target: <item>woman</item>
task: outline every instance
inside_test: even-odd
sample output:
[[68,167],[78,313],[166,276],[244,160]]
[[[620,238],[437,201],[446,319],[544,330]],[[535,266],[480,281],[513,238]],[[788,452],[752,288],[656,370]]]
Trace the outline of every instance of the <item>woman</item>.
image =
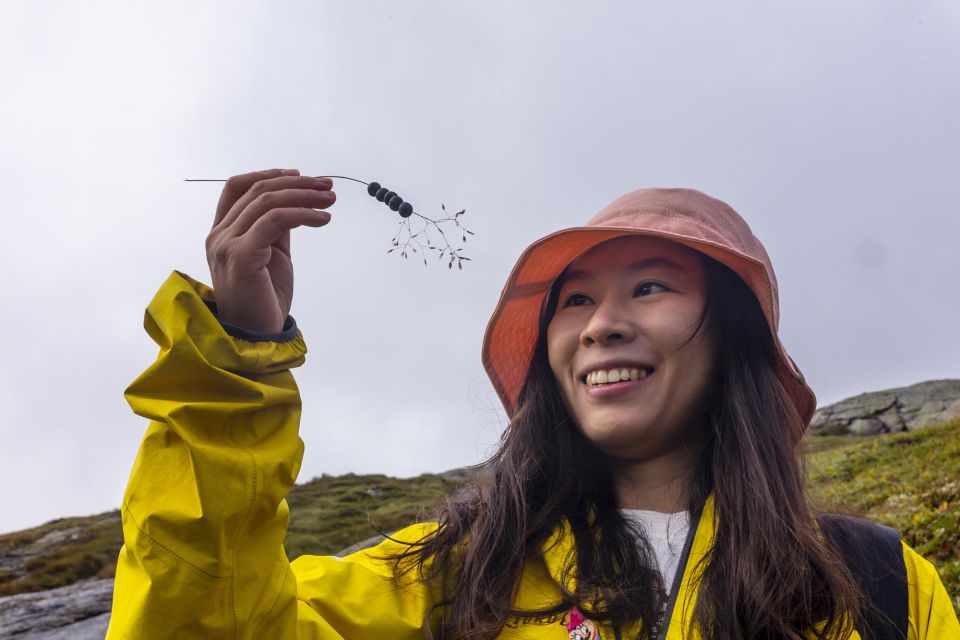
[[[109,638],[563,638],[857,638],[899,618],[861,590],[858,577],[866,567],[848,561],[831,531],[861,531],[860,548],[882,543],[878,528],[820,522],[805,499],[797,446],[816,405],[815,396],[777,338],[778,290],[768,256],[739,215],[722,202],[691,190],[642,190],[623,195],[583,226],[551,234],[528,247],[512,272],[484,336],[483,361],[511,422],[477,486],[450,499],[433,522],[412,524],[378,546],[343,558],[304,556],[288,563],[282,545],[288,514],[284,498],[296,479],[304,445],[297,435],[301,401],[290,369],[303,363],[306,346],[289,311],[293,292],[288,233],[293,226],[324,226],[335,198],[330,181],[270,170],[234,177],[226,184],[206,246],[214,289],[174,271],[148,306],[144,327],[162,349],[157,361],[125,391],[134,412],[151,419],[123,501],[123,534]],[[933,565],[894,538],[896,561],[908,584],[902,595],[908,639],[960,637],[960,625]]]

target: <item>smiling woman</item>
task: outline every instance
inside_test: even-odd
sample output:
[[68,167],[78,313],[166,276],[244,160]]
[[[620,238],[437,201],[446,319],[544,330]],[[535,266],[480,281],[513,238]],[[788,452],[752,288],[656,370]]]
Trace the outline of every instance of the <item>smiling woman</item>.
[[683,638],[957,638],[960,626],[935,568],[884,526],[816,513],[806,500],[799,444],[816,406],[815,396],[779,340],[777,284],[768,254],[732,208],[695,190],[647,188],[621,196],[583,226],[560,230],[529,245],[514,267],[484,335],[482,361],[511,421],[471,490],[456,493],[428,522],[411,524],[379,545],[344,557],[302,556],[290,563],[283,549],[288,513],[285,497],[296,479],[304,448],[299,436],[300,396],[290,370],[303,364],[307,346],[289,311],[293,276],[288,251],[272,261],[271,242],[288,246],[290,228],[328,224],[312,207],[333,205],[330,184],[274,171],[236,176],[225,188],[207,247],[216,290],[175,271],[149,304],[144,326],[162,349],[156,362],[126,389],[133,411],[151,419],[123,500],[124,545],[118,563],[109,638],[369,638],[466,640]]
[[[714,375],[714,339],[704,327],[707,293],[705,269],[697,252],[675,242],[651,237],[625,236],[598,244],[572,263],[554,286],[560,303],[548,321],[547,340],[549,362],[572,418],[595,447],[617,460],[636,460],[645,468],[656,467],[681,481],[679,472],[692,466],[708,432],[703,407]],[[620,506],[674,513],[684,505],[680,484],[634,472],[635,482],[621,484]]]

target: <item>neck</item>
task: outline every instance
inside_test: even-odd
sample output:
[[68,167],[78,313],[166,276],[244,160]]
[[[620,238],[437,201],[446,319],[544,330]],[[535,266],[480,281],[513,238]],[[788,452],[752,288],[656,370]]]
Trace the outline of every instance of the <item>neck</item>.
[[619,508],[650,510],[665,513],[672,513],[687,510],[687,489],[696,456],[682,450],[674,450],[657,457],[641,460],[617,459],[613,461],[614,480]]

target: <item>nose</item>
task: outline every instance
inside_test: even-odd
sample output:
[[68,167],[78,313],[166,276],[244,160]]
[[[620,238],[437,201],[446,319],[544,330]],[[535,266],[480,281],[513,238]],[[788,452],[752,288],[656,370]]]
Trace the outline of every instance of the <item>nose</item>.
[[621,303],[609,297],[595,307],[595,310],[581,333],[580,340],[583,346],[598,344],[605,346],[615,341],[630,342],[636,338],[637,329],[628,312]]

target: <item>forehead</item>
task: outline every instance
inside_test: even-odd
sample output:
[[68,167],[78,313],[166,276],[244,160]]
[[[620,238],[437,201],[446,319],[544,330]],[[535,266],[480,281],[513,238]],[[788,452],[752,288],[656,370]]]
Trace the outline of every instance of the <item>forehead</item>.
[[573,261],[560,276],[563,283],[586,279],[605,271],[658,269],[671,270],[679,273],[698,274],[702,268],[697,252],[677,242],[660,238],[637,236],[625,236],[603,242],[590,249]]

